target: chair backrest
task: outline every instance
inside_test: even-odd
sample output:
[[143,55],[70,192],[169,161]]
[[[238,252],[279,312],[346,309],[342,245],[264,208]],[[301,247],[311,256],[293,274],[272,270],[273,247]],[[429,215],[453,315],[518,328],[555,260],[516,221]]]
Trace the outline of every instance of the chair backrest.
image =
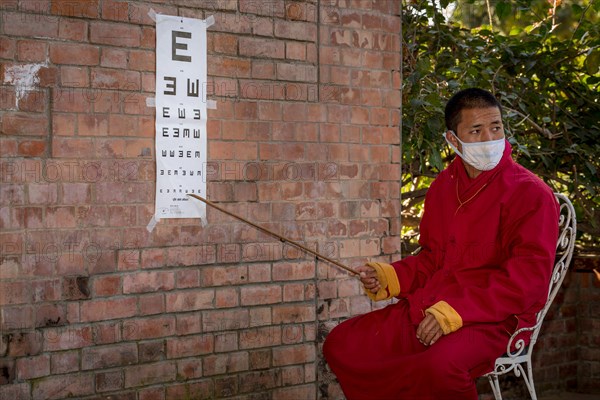
[[576,231],[576,216],[574,208],[569,199],[564,195],[560,193],[555,193],[555,196],[560,206],[559,227],[559,236],[557,242],[555,263],[549,286],[548,298],[543,308],[538,312],[537,317],[536,325],[531,335],[529,348],[532,349],[537,339],[541,329],[542,322],[559,290],[563,281],[572,258],[575,241]]

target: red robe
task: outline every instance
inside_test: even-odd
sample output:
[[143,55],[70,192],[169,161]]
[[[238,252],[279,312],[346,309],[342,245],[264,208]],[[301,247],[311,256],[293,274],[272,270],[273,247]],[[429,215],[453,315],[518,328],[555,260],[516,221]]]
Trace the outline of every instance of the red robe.
[[[345,321],[332,330],[324,344],[324,354],[348,399],[440,400],[477,399],[474,378],[492,370],[496,358],[506,352],[507,339],[517,328],[535,325],[535,315],[545,304],[554,260],[558,230],[558,205],[550,188],[533,174],[513,161],[511,157],[511,147],[507,142],[503,157],[498,166],[471,180],[467,175],[462,161],[458,156],[432,183],[425,199],[425,210],[420,227],[420,254],[392,263],[400,284],[399,301],[385,308]],[[416,328],[425,316],[425,310],[441,301],[448,303],[462,318],[463,326],[455,332],[444,336],[431,346],[424,346],[416,339]]]

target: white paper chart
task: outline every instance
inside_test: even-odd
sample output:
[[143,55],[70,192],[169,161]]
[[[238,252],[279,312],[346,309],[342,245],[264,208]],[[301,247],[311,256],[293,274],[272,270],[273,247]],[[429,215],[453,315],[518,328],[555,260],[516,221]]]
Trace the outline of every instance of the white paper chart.
[[207,161],[207,136],[206,132],[207,112],[206,90],[207,72],[206,20],[156,14],[156,95],[155,99],[156,115],[156,181],[155,219],[172,218],[205,218],[205,205],[187,196],[189,192],[206,197],[206,181],[204,167]]

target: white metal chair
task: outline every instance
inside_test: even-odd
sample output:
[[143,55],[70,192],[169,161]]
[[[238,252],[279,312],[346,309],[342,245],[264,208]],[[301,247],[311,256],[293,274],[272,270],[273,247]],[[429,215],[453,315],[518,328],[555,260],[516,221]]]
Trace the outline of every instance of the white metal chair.
[[[557,243],[556,259],[549,287],[548,298],[543,308],[538,312],[535,326],[517,330],[509,340],[506,354],[496,359],[494,370],[486,375],[492,388],[496,400],[502,400],[501,392],[498,377],[512,371],[518,377],[522,375],[532,400],[537,400],[537,397],[533,380],[532,359],[533,348],[539,335],[544,318],[562,284],[572,257],[576,232],[576,215],[572,204],[566,196],[559,193],[554,193],[560,205],[559,236]],[[524,340],[516,337],[527,331],[532,331],[529,345],[525,346]]]

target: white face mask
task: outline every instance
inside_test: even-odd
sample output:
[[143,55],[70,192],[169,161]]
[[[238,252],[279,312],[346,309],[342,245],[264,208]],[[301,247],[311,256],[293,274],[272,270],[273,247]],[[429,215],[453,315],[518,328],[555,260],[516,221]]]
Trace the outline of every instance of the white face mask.
[[462,154],[446,137],[446,133],[444,133],[444,137],[451,148],[461,157],[463,161],[467,163],[476,169],[482,171],[487,171],[496,167],[500,161],[503,155],[505,147],[505,138],[491,141],[467,143],[461,141],[453,131],[450,131],[456,138],[462,147]]

